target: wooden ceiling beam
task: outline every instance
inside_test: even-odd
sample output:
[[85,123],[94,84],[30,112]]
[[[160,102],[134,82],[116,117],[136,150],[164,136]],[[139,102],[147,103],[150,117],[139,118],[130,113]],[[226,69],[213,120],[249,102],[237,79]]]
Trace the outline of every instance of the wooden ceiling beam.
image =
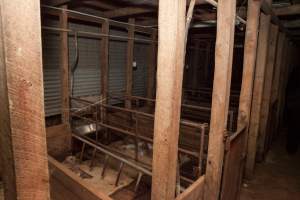
[[50,6],[59,6],[70,3],[72,0],[43,0],[43,3]]
[[141,14],[149,13],[153,12],[157,12],[156,10],[147,8],[139,7],[127,7],[123,8],[120,8],[118,9],[105,12],[103,14],[105,17],[110,18],[122,17],[134,15]]
[[290,20],[292,21],[287,21],[283,22],[284,27],[287,28],[300,28],[300,20]]
[[99,1],[82,1],[83,6],[84,5],[93,6],[97,8],[105,9],[106,10],[110,10],[118,8],[118,6],[112,4],[107,2]]
[[293,15],[295,15],[300,14],[300,4],[295,4],[293,5],[280,8],[274,8],[274,11],[277,16]]

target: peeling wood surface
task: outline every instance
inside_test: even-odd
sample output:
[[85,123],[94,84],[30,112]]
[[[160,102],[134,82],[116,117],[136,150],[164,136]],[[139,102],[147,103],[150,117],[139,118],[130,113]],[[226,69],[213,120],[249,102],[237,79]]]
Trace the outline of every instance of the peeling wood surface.
[[174,200],[202,200],[203,198],[204,190],[204,186],[205,176],[202,176],[190,186],[182,193]]
[[49,199],[49,182],[48,171],[44,114],[44,99],[42,66],[41,53],[41,38],[40,3],[36,0],[23,2],[23,1],[0,0],[1,7],[0,58],[0,100],[1,104],[0,109],[0,150],[3,157],[3,178],[6,190],[5,195],[6,199],[38,200],[45,199]]

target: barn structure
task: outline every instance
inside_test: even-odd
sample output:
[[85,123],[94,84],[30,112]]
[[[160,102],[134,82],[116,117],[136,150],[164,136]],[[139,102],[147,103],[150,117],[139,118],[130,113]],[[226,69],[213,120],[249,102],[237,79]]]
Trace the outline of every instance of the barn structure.
[[[268,157],[277,142],[287,139],[287,153],[295,154],[300,140],[297,117],[300,110],[300,72],[299,59],[300,31],[300,5],[299,0],[214,0],[0,0],[0,192],[0,199],[13,200],[127,200],[132,199],[173,200],[296,199],[300,198],[300,173],[285,178],[292,180],[297,190],[290,189],[286,196],[278,195],[259,197],[247,196],[247,187],[255,186],[255,180],[261,180],[256,169],[268,162]],[[264,179],[261,185],[276,184],[280,187],[279,179]],[[269,174],[272,167],[262,173]],[[268,195],[270,191],[266,189],[263,195]],[[259,192],[254,188],[252,193]]]

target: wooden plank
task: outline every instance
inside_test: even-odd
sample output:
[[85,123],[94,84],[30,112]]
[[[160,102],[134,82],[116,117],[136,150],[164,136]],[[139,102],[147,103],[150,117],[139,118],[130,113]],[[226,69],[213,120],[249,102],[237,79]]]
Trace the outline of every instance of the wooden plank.
[[212,109],[211,114],[208,153],[206,173],[206,179],[204,199],[211,200],[219,199],[224,154],[224,142],[225,130],[227,130],[227,125],[229,102],[233,56],[235,26],[236,10],[236,0],[218,0],[217,19],[218,17],[217,26],[217,33],[215,55],[215,66],[213,90],[212,105]]
[[0,109],[0,145],[1,159],[3,166],[3,179],[5,186],[5,199],[12,199],[33,200],[48,199],[49,195],[49,188],[48,173],[44,111],[44,98],[42,64],[40,5],[40,1],[35,0],[26,2],[20,1],[0,0],[0,9],[0,100],[1,104]]
[[184,0],[175,1],[171,0],[159,0],[159,32],[158,55],[157,78],[157,87],[154,130],[153,164],[152,189],[152,200],[169,200],[174,199],[175,195],[177,160],[178,147],[179,129],[180,114],[182,87],[183,71],[185,47],[185,30],[186,16],[185,18],[186,1]]
[[273,81],[274,69],[276,57],[276,50],[278,38],[278,34],[279,28],[275,25],[271,25],[269,41],[269,46],[265,76],[263,95],[262,102],[262,106],[260,118],[259,134],[258,141],[257,158],[256,160],[262,161],[264,159],[264,155],[265,143],[266,135],[270,134],[267,129],[269,115],[271,100],[270,102],[271,97],[272,81]]
[[81,178],[66,167],[60,163],[50,156],[48,157],[50,173],[51,191],[51,199],[56,200],[74,199],[75,200],[83,200],[87,199],[92,200],[112,200],[110,197],[95,189],[92,185],[88,184]]
[[49,127],[46,129],[47,145],[48,154],[52,155],[50,156],[59,157],[64,156],[71,152],[71,132],[70,127],[66,124],[62,124],[60,125]]
[[203,199],[205,179],[205,176],[202,176],[190,186],[181,194],[174,200],[199,200]]
[[[69,116],[70,118],[69,107],[70,102],[69,99],[70,94],[69,77],[69,60],[68,39],[68,33],[66,32],[61,32],[60,35],[60,62],[61,80],[62,110],[62,123],[69,124]],[[68,27],[68,14],[65,10],[60,13],[59,18],[59,24],[60,28],[67,29]],[[63,8],[68,8],[65,6],[63,6]]]
[[249,128],[248,139],[248,146],[246,163],[245,172],[245,176],[249,179],[253,177],[255,162],[257,142],[258,133],[259,129],[259,124],[262,102],[263,89],[265,73],[266,66],[267,62],[268,46],[268,42],[269,35],[271,16],[261,13],[259,32],[258,46],[257,52],[256,69],[254,83],[252,102],[250,122]]
[[125,8],[121,8],[108,11],[104,12],[103,15],[108,18],[112,18],[123,17],[134,15],[140,14],[144,14],[149,13],[157,11],[155,10],[150,8],[140,7],[123,7]]
[[[147,72],[147,98],[153,99],[154,98],[155,80],[156,65],[157,61],[156,57],[157,51],[157,44],[153,42],[152,42],[149,47],[149,52],[148,56],[149,56]],[[156,30],[152,32],[151,39],[154,41],[158,40],[157,39],[157,32]]]
[[284,46],[286,39],[285,33],[281,32],[279,34],[277,49],[276,55],[275,70],[272,86],[272,90],[271,103],[275,103],[276,100],[278,100],[279,90],[280,80],[280,76],[282,75],[283,69],[282,71],[283,60],[284,50]]
[[[135,35],[134,30],[135,32],[135,27],[133,26],[129,26],[128,29],[128,37],[129,37],[127,45],[127,54],[126,73],[126,94],[127,96],[131,96],[132,95],[133,83],[133,65],[134,47],[134,39]],[[126,100],[125,103],[125,107],[127,108],[131,108],[131,102],[130,100]],[[135,19],[134,18],[130,18],[128,22],[129,24],[133,24],[135,23]]]
[[300,6],[299,4],[295,4],[293,5],[292,5],[284,7],[278,8],[274,8],[274,10],[275,14],[279,16],[290,15],[295,15],[300,14]]

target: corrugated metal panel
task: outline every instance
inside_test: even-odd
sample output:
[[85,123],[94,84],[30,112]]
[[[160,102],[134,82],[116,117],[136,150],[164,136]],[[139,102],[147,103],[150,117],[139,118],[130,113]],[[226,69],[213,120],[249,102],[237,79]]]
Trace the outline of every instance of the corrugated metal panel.
[[[100,40],[87,38],[83,38],[79,37],[78,40],[79,60],[74,76],[74,91],[73,95],[77,96],[100,95],[100,85],[101,81],[100,68]],[[78,24],[70,23],[69,28],[73,30],[83,30],[93,32],[99,32],[101,28]],[[76,56],[74,37],[69,37],[69,60],[70,66],[73,66]]]
[[[100,71],[100,62],[101,56],[100,47],[100,40],[87,38],[78,38],[79,52],[79,63],[74,78],[74,96],[100,95],[101,76]],[[60,114],[61,110],[60,93],[60,88],[59,53],[59,36],[54,34],[44,34],[43,39],[44,76],[45,92],[45,102],[46,116]],[[127,42],[114,39],[110,39],[109,48],[109,92],[116,92],[125,91],[125,82],[126,78],[125,74],[126,70],[127,48]],[[134,52],[134,59],[137,63],[137,70],[134,71],[133,76],[133,95],[145,96],[146,90],[148,50],[147,44],[135,43]],[[101,28],[86,25],[70,23],[69,26],[71,29],[88,31],[93,32],[99,32]],[[73,65],[75,57],[75,49],[74,36],[69,36],[69,60],[70,66]],[[127,31],[111,30],[110,33],[116,35],[127,36]],[[112,104],[120,102],[118,101],[111,101]],[[51,24],[51,26],[55,26],[57,24]],[[144,36],[136,36],[140,38]]]
[[[126,77],[126,70],[127,48],[127,42],[122,41],[110,40],[109,45],[109,92],[114,93],[124,92],[125,91]],[[122,31],[111,30],[109,34],[117,35],[126,36],[128,32]],[[120,101],[112,100],[108,102],[111,104],[120,103]]]
[[148,53],[149,45],[145,44],[137,43],[135,43],[134,48],[134,61],[136,62],[137,66],[136,70],[133,71],[133,95],[140,96],[146,96],[147,80],[147,75]]

